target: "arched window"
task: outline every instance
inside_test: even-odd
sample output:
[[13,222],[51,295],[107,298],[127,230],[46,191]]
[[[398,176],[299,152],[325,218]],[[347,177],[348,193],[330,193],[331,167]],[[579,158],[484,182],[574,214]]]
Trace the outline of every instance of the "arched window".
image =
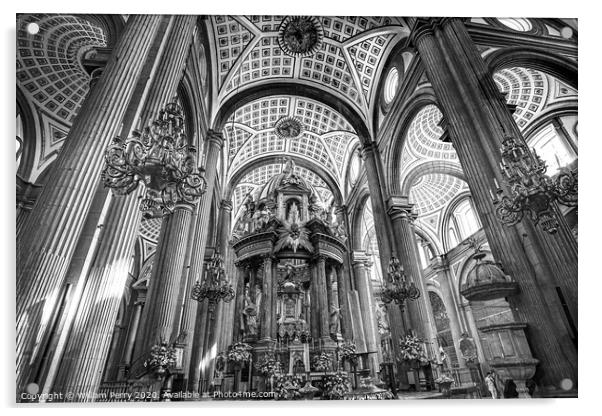
[[507,27],[513,30],[521,32],[526,32],[531,31],[533,27],[531,23],[528,19],[522,18],[498,18],[497,20],[502,24]]
[[426,268],[430,265],[431,259],[435,257],[435,253],[430,242],[424,238],[419,235],[416,235],[416,238],[418,246],[418,253],[420,260],[422,269]]
[[395,97],[399,83],[399,73],[397,67],[392,67],[389,72],[385,81],[384,90],[384,99],[386,104],[390,104]]
[[23,135],[24,137],[23,128],[23,120],[19,111],[16,116],[16,166],[18,171],[18,167],[19,169],[22,154],[23,152]]
[[465,198],[456,204],[450,214],[448,222],[448,243],[450,249],[456,246],[461,242],[476,232],[481,228],[481,224],[474,208],[471,198]]
[[527,139],[528,145],[544,160],[548,167],[546,174],[553,176],[562,168],[567,166],[577,159],[576,144],[576,128],[574,129],[575,133],[575,139],[572,138],[568,132],[563,126],[559,120],[554,120],[536,131],[532,136]]

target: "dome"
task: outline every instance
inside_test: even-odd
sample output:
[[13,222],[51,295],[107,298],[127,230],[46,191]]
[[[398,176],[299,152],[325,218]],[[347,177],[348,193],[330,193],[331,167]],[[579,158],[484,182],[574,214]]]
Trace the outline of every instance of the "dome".
[[287,185],[294,185],[302,189],[306,189],[309,196],[314,195],[320,202],[321,200],[320,193],[304,178],[296,172],[296,167],[295,163],[292,159],[288,159],[285,164],[281,173],[275,175],[267,181],[264,185],[257,188],[253,193],[253,201],[260,202],[275,199],[276,190]]
[[504,273],[499,264],[489,260],[483,260],[486,255],[484,252],[479,252],[474,256],[476,263],[468,273],[464,284],[461,291],[462,295],[469,300],[474,300],[479,301],[503,298],[516,291],[517,285],[510,276]]

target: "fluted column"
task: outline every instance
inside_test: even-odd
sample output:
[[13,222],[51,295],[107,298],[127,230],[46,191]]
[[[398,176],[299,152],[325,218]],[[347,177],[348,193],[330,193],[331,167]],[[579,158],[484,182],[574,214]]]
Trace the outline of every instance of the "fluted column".
[[316,261],[316,282],[315,280],[316,287],[317,303],[318,309],[311,311],[318,313],[318,319],[320,331],[319,334],[323,342],[330,342],[329,319],[329,310],[327,289],[326,284],[327,284],[326,277],[326,258],[322,255],[318,255]]
[[377,357],[378,347],[378,336],[377,323],[375,313],[375,303],[372,286],[369,273],[367,269],[371,264],[365,255],[358,253],[354,253],[354,263],[353,263],[356,285],[359,295],[360,304],[367,351],[372,354],[369,355],[370,369],[373,375],[379,370]]
[[271,330],[273,326],[272,321],[276,318],[273,316],[272,305],[273,296],[272,287],[274,283],[273,267],[272,266],[273,260],[271,256],[265,256],[263,260],[262,300],[260,305],[261,309],[261,341],[266,343],[273,340]]
[[177,300],[181,275],[184,263],[188,233],[190,227],[194,206],[190,204],[180,204],[175,207],[174,211],[163,219],[150,279],[146,304],[144,311],[143,326],[144,330],[140,349],[141,355],[137,357],[138,365],[143,361],[153,345],[163,342],[173,342],[177,336],[173,331],[177,310]]
[[[224,257],[224,266],[226,270],[226,275],[235,290],[237,281],[232,260],[233,254],[229,242],[233,206],[231,200],[222,200],[220,204],[220,215],[218,241],[218,246]],[[233,327],[234,310],[235,300],[228,303],[221,302],[218,306],[217,316],[216,321],[218,325],[216,334],[217,350],[221,351],[231,344],[231,339],[230,335]]]
[[[396,252],[395,245],[395,240],[392,234],[392,225],[390,219],[386,213],[386,207],[384,195],[385,183],[382,179],[382,163],[378,148],[374,142],[363,143],[362,152],[362,157],[365,162],[366,173],[370,192],[375,227],[382,273],[386,280],[385,274],[388,269],[388,263],[392,255]],[[396,354],[400,353],[398,341],[406,334],[406,329],[404,324],[406,316],[397,305],[391,305],[387,310],[389,317],[392,339],[393,337],[393,348]]]
[[348,278],[345,274],[343,265],[341,263],[335,267],[337,286],[337,294],[341,317],[341,332],[345,340],[349,340],[352,339],[353,335],[351,328],[351,314],[348,295],[350,291]]
[[316,264],[316,262],[312,262],[310,268],[311,279],[310,286],[310,315],[309,320],[311,328],[311,337],[315,340],[319,339],[321,335],[320,308],[320,286],[318,282],[319,276]]
[[[162,107],[176,96],[178,85],[182,78],[192,39],[198,16],[194,15],[175,15],[171,17],[170,26],[166,35],[166,41],[154,71],[152,82],[152,87],[147,90],[144,98],[145,102],[150,104],[144,106],[140,115],[140,119],[144,122],[155,119]],[[190,137],[194,134],[191,132],[186,132]]]
[[[82,393],[88,402],[99,386],[110,348],[115,323],[132,260],[131,253],[135,239],[136,228],[132,226],[126,236],[116,232],[105,232],[96,257],[104,260],[101,265],[97,261],[90,270],[78,307],[54,386],[55,391]],[[119,217],[115,215],[107,215],[106,230],[115,230],[118,224],[136,223],[139,214],[135,208]]]
[[50,177],[32,211],[29,219],[23,230],[17,249],[17,386],[20,391],[23,382],[28,376],[28,364],[39,351],[36,347],[36,340],[48,330],[43,311],[55,309],[57,300],[56,296],[64,278],[93,197],[96,184],[102,168],[104,150],[118,131],[119,124],[125,112],[161,18],[157,15],[132,15],[99,82],[85,100],[65,141],[65,145],[56,160]]
[[[208,323],[206,339],[207,341],[204,346],[205,356],[209,355],[210,361],[207,370],[207,376],[205,377],[210,385],[213,379],[215,364],[215,355],[226,348],[221,344],[225,333],[224,324],[231,330],[232,326],[231,315],[232,307],[234,302],[227,302],[221,301],[214,305],[208,305]],[[231,280],[231,274],[229,268],[232,262],[229,262],[230,250],[228,239],[230,228],[232,205],[231,201],[222,200],[220,204],[220,211],[218,223],[217,244],[217,248],[224,257],[224,266],[227,278]],[[211,308],[214,309],[213,313]]]
[[145,303],[141,301],[137,301],[134,306],[134,310],[128,331],[128,335],[124,351],[122,365],[127,367],[131,364],[133,356],[135,342],[136,340],[136,335],[138,332],[142,311]]
[[438,349],[436,334],[432,330],[434,323],[434,318],[431,307],[421,269],[419,256],[417,250],[417,242],[411,223],[416,217],[412,211],[413,205],[409,204],[406,197],[391,196],[387,202],[389,215],[393,225],[393,233],[396,243],[398,256],[408,279],[411,279],[420,291],[421,295],[417,300],[407,300],[405,303],[409,312],[412,328],[416,331],[418,336],[428,342],[435,347],[436,352]]
[[451,276],[448,262],[446,256],[440,256],[436,264],[432,264],[433,270],[437,273],[438,277],[437,281],[440,283],[442,299],[446,308],[446,312],[449,319],[450,327],[455,351],[458,358],[459,367],[467,367],[460,347],[460,343],[462,331],[457,308],[453,296],[453,287],[451,283]]
[[[140,188],[134,195],[115,198],[109,209],[107,216],[111,219],[105,230],[106,237],[101,243],[86,284],[96,289],[90,293],[101,299],[113,299],[113,302],[100,312],[97,308],[88,308],[85,302],[81,303],[65,352],[65,358],[80,362],[71,368],[76,374],[70,374],[67,366],[62,366],[57,381],[63,383],[61,376],[68,380],[68,387],[70,391],[94,392],[98,388],[104,365],[109,352],[108,345],[98,338],[105,334],[109,325],[116,318],[127,275],[127,269],[115,267],[118,262],[130,261],[140,221],[139,198],[145,190]],[[190,43],[195,22],[194,16],[173,16],[162,44],[162,52],[155,63],[153,76],[146,89],[144,103],[141,108],[141,121],[145,124],[151,123],[153,117],[169,100],[174,94],[181,76],[187,49]],[[97,314],[102,317],[101,323],[108,327],[99,329],[96,333],[86,326],[78,327],[78,322],[85,321]],[[82,349],[94,355],[83,354]],[[97,379],[93,374],[100,374]]]
[[[535,378],[540,386],[557,388],[562,379],[567,378],[577,382],[577,351],[572,339],[577,337],[571,330],[570,319],[576,324],[577,292],[577,250],[576,243],[563,218],[559,218],[560,226],[557,235],[548,235],[526,218],[514,227],[504,227],[496,216],[489,191],[496,188],[495,178],[505,191],[509,190],[499,169],[501,143],[503,136],[502,128],[520,140],[524,139],[481,56],[460,18],[418,19],[413,31],[413,39],[449,126],[450,137],[456,150],[494,257],[502,263],[506,270],[520,285],[520,292],[508,299],[517,320],[528,323],[528,333],[534,355],[540,362]],[[560,296],[564,297],[570,316],[565,311]]]
[[[196,209],[196,223],[192,249],[190,253],[187,281],[187,287],[192,288],[196,281],[203,276],[203,266],[208,235],[211,206],[214,195],[215,180],[217,176],[217,164],[224,142],[222,134],[209,129],[205,143],[205,167],[206,190],[199,202]],[[207,313],[207,309],[198,309],[199,302],[190,299],[190,290],[184,297],[184,305],[180,332],[186,335],[186,343],[183,356],[184,379],[190,381],[191,376],[198,381],[199,373],[199,364],[203,354],[204,334],[195,334],[196,320],[205,318],[201,317],[202,312]]]
[[242,341],[242,312],[244,308],[244,293],[245,281],[248,269],[245,264],[236,263],[236,284],[235,288],[236,296],[234,302],[233,329],[232,327],[232,341],[237,342]]

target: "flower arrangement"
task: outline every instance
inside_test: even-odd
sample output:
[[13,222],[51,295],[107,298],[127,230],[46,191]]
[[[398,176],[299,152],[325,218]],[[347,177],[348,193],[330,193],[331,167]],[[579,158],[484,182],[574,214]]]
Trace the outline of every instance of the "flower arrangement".
[[346,394],[351,391],[351,384],[347,376],[343,375],[341,372],[337,372],[336,374],[325,377],[324,384],[324,392],[323,397],[332,400],[339,400],[344,398]]
[[324,352],[323,352],[319,355],[317,355],[313,357],[312,361],[312,365],[315,371],[324,371],[324,372],[328,371],[331,365],[332,361],[332,359],[330,355]]
[[301,377],[293,375],[281,375],[276,378],[274,390],[277,395],[278,399],[289,400],[293,400],[301,398],[301,394],[299,391],[301,387],[303,381]]
[[356,352],[357,348],[354,342],[350,341],[346,341],[338,345],[338,354],[340,361],[344,363],[346,361],[353,365],[357,364],[357,354]]
[[433,381],[437,384],[453,383],[454,381],[454,379],[445,374],[443,374],[436,379]]
[[235,364],[240,365],[244,363],[249,362],[251,358],[251,352],[252,348],[249,344],[242,342],[237,342],[229,347],[227,353],[226,353],[228,361],[232,362]]
[[176,363],[176,352],[174,347],[170,346],[165,342],[161,342],[156,344],[151,347],[150,356],[151,357],[143,362],[144,367],[157,368],[164,370],[175,367]]
[[423,364],[428,362],[428,357],[425,355],[423,346],[424,342],[423,340],[413,335],[406,335],[406,338],[400,339],[399,343],[402,361],[409,361],[416,360]]
[[281,371],[281,363],[272,355],[266,354],[262,359],[255,364],[255,368],[265,377],[268,378]]

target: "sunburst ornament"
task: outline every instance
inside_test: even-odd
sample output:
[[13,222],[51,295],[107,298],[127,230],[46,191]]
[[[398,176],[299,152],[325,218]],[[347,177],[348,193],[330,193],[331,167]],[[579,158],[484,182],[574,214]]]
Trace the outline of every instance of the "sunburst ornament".
[[274,127],[274,133],[279,137],[283,139],[293,139],[299,137],[304,130],[304,124],[299,118],[287,116],[282,118],[277,121]]
[[321,47],[324,36],[324,31],[318,19],[312,16],[287,16],[282,22],[279,28],[278,41],[280,47],[286,55],[297,57],[305,57],[310,56],[317,52]]

